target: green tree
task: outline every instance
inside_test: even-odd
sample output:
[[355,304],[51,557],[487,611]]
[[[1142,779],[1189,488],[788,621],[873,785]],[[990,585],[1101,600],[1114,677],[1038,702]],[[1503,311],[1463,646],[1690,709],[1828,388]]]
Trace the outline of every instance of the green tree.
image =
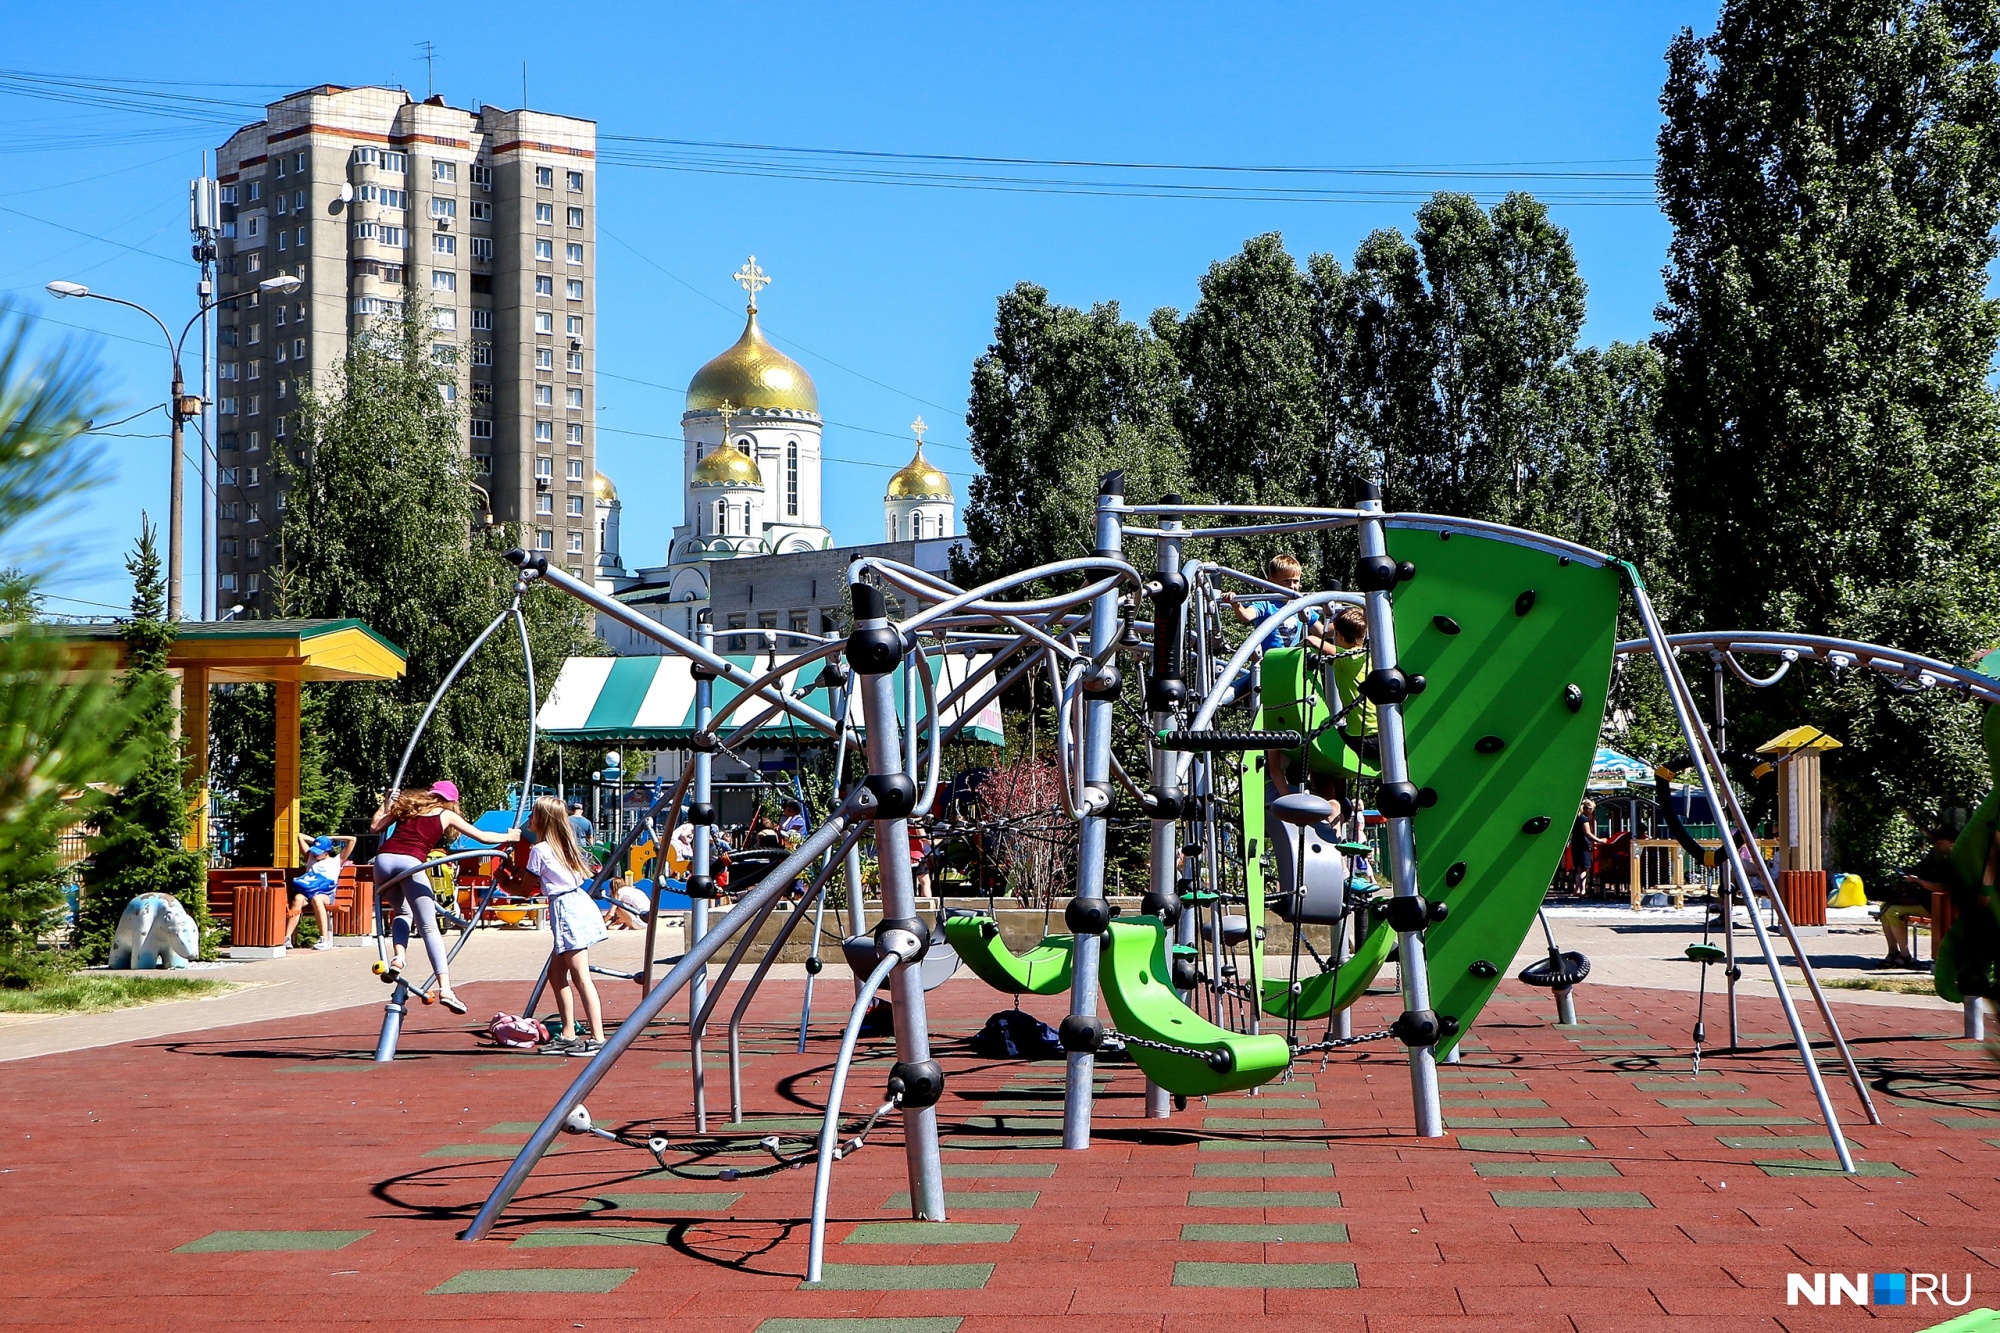
[[[388,781],[424,706],[460,653],[512,597],[516,570],[502,555],[525,537],[513,527],[473,529],[481,505],[463,445],[463,424],[446,391],[457,383],[455,367],[433,354],[430,311],[412,300],[401,315],[356,338],[338,375],[303,398],[283,472],[289,488],[281,539],[280,612],[284,615],[360,619],[407,653],[407,673],[394,683],[338,683],[321,686],[326,777],[333,790],[346,790],[348,820],[364,819]],[[473,809],[497,804],[520,773],[530,706],[518,633],[503,627],[474,659],[433,718],[411,767],[410,782],[452,777]],[[561,594],[531,588],[526,603],[538,688],[545,695],[562,660],[596,646],[587,610]]]
[[1172,417],[1181,381],[1171,348],[1153,330],[1125,320],[1115,302],[1097,305],[1087,312],[1052,304],[1045,289],[1024,282],[1000,297],[994,341],[974,365],[968,423],[973,454],[982,471],[971,482],[963,524],[974,554],[957,576],[982,581],[1045,562],[1091,553],[1095,497],[1103,474],[1123,469],[1128,497],[1145,500],[1186,488],[1186,455]]
[[[1962,662],[1993,640],[2000,533],[1993,371],[2000,312],[1987,293],[2000,205],[2000,9],[1956,0],[1731,1],[1708,38],[1684,30],[1668,50],[1657,185],[1674,233],[1657,345],[1667,361],[1662,423],[1670,452],[1674,521],[1693,619],[1711,626],[1795,630],[1886,642]],[[1975,797],[1984,780],[1968,709],[1894,695],[1877,683],[1797,674],[1781,688],[1757,695],[1735,732],[1750,743],[1803,719],[1824,726],[1848,744],[1825,765],[1844,863],[1879,876],[1903,853],[1897,833]]]
[[[275,695],[270,685],[244,684],[217,690],[211,710],[211,786],[221,794],[221,813],[236,833],[234,861],[248,865],[272,865],[275,806],[274,773]],[[300,710],[300,830],[310,835],[349,824],[358,796],[353,778],[332,766],[329,685],[310,683],[302,686]]]
[[166,597],[154,527],[142,519],[141,533],[125,566],[135,582],[130,615],[123,632],[126,648],[124,687],[134,713],[127,739],[144,755],[135,772],[95,813],[75,939],[79,953],[95,962],[107,956],[116,926],[128,902],[143,893],[175,896],[200,928],[203,955],[213,955],[216,931],[206,905],[206,857],[184,846],[190,827],[190,788],[167,663],[178,628],[165,619]]

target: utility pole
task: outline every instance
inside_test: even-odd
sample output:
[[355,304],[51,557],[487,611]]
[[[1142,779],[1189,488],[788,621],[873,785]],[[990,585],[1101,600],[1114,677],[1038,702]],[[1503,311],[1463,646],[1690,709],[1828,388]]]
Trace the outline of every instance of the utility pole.
[[[217,182],[209,175],[207,151],[203,151],[202,175],[190,183],[190,222],[193,257],[200,267],[197,295],[201,326],[200,339],[199,426],[203,444],[199,460],[201,483],[200,508],[200,620],[214,619],[216,535],[216,434],[210,412],[213,402],[210,308],[215,289],[216,241],[219,235]],[[182,465],[177,451],[176,470]]]

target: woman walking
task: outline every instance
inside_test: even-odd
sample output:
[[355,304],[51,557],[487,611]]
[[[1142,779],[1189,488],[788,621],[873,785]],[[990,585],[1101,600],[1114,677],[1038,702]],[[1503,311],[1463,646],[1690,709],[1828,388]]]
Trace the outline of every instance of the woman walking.
[[394,907],[391,957],[380,978],[393,985],[403,972],[413,920],[421,937],[437,979],[439,1002],[455,1014],[467,1013],[467,1006],[454,994],[448,972],[448,953],[438,927],[438,906],[428,874],[405,874],[433,858],[434,853],[460,835],[491,846],[519,839],[519,829],[493,833],[476,828],[458,812],[459,791],[451,781],[438,781],[428,790],[387,794],[371,821],[371,832],[379,833],[393,825],[374,858],[374,883],[387,886],[384,907]]
[[[560,1014],[557,1030],[544,1051],[577,1056],[595,1055],[604,1045],[601,1003],[589,971],[587,948],[609,937],[604,918],[582,886],[593,874],[560,799],[547,796],[537,799],[527,828],[535,842],[526,867],[529,873],[538,877],[549,903],[549,916],[554,936],[554,954],[548,974]],[[580,993],[589,1036],[585,1038],[577,1020],[576,999]]]

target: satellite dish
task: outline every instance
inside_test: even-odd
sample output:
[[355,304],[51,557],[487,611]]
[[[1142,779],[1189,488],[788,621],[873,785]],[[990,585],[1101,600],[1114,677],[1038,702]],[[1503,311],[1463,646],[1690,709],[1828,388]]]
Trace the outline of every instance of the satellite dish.
[[342,203],[352,202],[355,196],[353,184],[342,182],[339,191],[339,198]]

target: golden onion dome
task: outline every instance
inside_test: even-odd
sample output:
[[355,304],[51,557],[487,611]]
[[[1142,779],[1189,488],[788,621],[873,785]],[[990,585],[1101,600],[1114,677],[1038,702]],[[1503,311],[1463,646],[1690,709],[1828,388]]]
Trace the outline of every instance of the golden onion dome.
[[593,477],[593,489],[596,501],[602,503],[609,503],[617,500],[617,493],[615,487],[609,478],[600,472],[594,472]]
[[890,478],[885,500],[951,500],[953,496],[952,488],[945,474],[933,466],[925,456],[920,442],[914,459]]
[[787,410],[818,414],[816,384],[802,367],[771,345],[761,333],[754,308],[750,310],[743,334],[733,346],[704,365],[690,381],[685,403],[688,411],[718,410],[726,403],[744,411]]
[[723,444],[714,449],[697,462],[689,482],[691,487],[739,487],[762,488],[763,483],[760,470],[754,458],[732,444]]

